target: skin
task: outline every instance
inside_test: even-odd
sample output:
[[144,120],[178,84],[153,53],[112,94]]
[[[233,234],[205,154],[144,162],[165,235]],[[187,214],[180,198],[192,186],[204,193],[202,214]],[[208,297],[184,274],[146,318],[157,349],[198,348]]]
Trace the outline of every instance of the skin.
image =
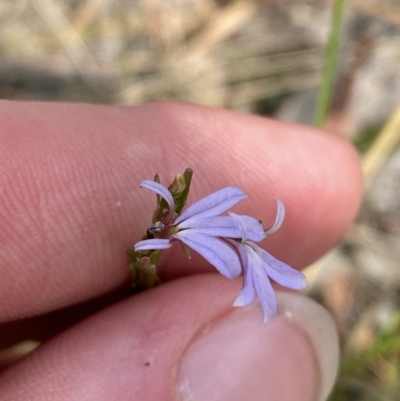
[[[362,181],[358,156],[352,147],[341,139],[313,128],[280,122],[230,111],[182,104],[160,103],[131,107],[1,102],[0,107],[0,153],[1,157],[0,244],[0,345],[3,349],[25,339],[33,339],[47,342],[44,346],[0,374],[0,392],[4,400],[43,399],[43,395],[51,392],[53,400],[110,399],[171,400],[180,399],[173,392],[176,379],[173,373],[181,355],[205,323],[231,313],[232,303],[240,289],[241,280],[230,281],[219,276],[198,256],[187,259],[177,244],[163,255],[160,273],[166,285],[133,297],[126,297],[129,280],[125,251],[137,241],[149,225],[154,205],[153,194],[137,187],[142,179],[151,179],[157,171],[167,185],[176,173],[189,166],[195,171],[189,203],[227,185],[239,186],[250,197],[232,210],[257,217],[268,227],[273,223],[276,210],[274,197],[281,199],[286,207],[286,219],[281,229],[266,240],[263,246],[276,257],[299,269],[313,262],[338,242],[357,213],[362,193]],[[150,375],[135,363],[126,368],[131,376],[125,383],[118,372],[120,361],[150,349],[160,343],[159,362]],[[105,389],[100,396],[95,386],[89,384],[96,380],[102,382]],[[83,362],[88,375],[77,374],[77,369]],[[307,381],[307,371],[299,369],[299,375]],[[109,345],[118,343],[123,351],[117,351]],[[278,393],[287,383],[276,383]],[[93,356],[79,360],[83,353]]]

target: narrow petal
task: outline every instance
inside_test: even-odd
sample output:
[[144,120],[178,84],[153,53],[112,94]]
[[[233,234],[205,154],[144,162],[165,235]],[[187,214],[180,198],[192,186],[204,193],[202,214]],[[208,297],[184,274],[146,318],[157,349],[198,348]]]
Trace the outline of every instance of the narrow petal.
[[141,241],[140,241],[134,245],[134,250],[137,251],[149,250],[166,249],[171,247],[172,245],[169,239],[149,239]]
[[253,281],[256,293],[261,305],[263,312],[263,322],[265,323],[277,313],[277,302],[275,293],[267,274],[263,268],[262,264],[262,260],[258,254],[253,250],[249,247],[247,247],[249,256],[249,265],[253,275]]
[[233,304],[233,306],[238,307],[243,307],[251,304],[254,300],[255,296],[255,292],[252,274],[251,267],[249,264],[248,255],[244,246],[233,241],[228,241],[233,244],[234,244],[240,255],[241,260],[244,272],[244,276],[242,289],[237,298]]
[[242,222],[246,228],[247,232],[247,239],[253,241],[257,242],[261,241],[266,238],[262,224],[258,219],[245,215],[238,215]]
[[275,200],[277,203],[278,208],[276,216],[275,221],[272,227],[266,230],[265,229],[265,234],[271,234],[277,231],[281,226],[284,220],[285,216],[285,209],[283,204],[279,199],[275,198]]
[[[213,217],[200,219],[189,219],[182,222],[178,225],[179,230],[188,229],[194,229],[198,232],[208,235],[219,237],[242,239],[242,232],[231,216],[217,216]],[[244,215],[243,216],[239,216],[247,232],[248,238],[253,241],[259,242],[266,237],[261,223],[256,218]]]
[[290,288],[296,290],[300,290],[304,289],[307,285],[307,283],[305,275],[299,271],[280,261],[258,246],[256,244],[249,242],[249,244],[260,257],[264,261],[263,266],[266,273],[272,280],[285,287]]
[[242,219],[236,214],[231,212],[229,215],[234,221],[238,227],[241,233],[242,241],[243,242],[245,242],[248,238],[247,229]]
[[224,212],[240,201],[248,197],[237,187],[226,187],[211,194],[201,199],[190,206],[176,219],[175,223],[178,224],[183,221],[192,217],[197,219],[200,218],[204,218],[216,216]]
[[141,182],[140,187],[143,187],[151,190],[162,197],[167,203],[169,208],[169,211],[167,219],[169,221],[172,217],[175,211],[175,204],[172,195],[166,187],[154,181],[149,180],[145,180]]
[[199,233],[195,230],[185,230],[177,233],[173,237],[179,240],[197,252],[216,268],[221,274],[230,279],[238,277],[241,272],[241,266],[237,255],[232,248],[222,241],[213,237]]

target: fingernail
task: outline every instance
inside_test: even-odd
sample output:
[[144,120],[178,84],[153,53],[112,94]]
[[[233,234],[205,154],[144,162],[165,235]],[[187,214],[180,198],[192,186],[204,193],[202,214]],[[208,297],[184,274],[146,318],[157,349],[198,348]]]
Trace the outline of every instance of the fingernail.
[[260,311],[257,306],[234,309],[227,315],[211,323],[196,337],[183,356],[178,373],[177,390],[177,400],[182,401],[314,401],[322,401],[330,391],[336,374],[337,364],[337,338],[333,322],[325,310],[310,300],[297,294],[279,293],[278,300],[281,313],[266,324],[262,324]]
[[320,379],[320,384],[316,399],[318,401],[325,401],[331,391],[336,379],[339,365],[339,340],[335,324],[329,313],[320,305],[308,298],[295,293],[278,292],[279,314],[285,316],[304,331],[311,340],[311,344],[317,360]]

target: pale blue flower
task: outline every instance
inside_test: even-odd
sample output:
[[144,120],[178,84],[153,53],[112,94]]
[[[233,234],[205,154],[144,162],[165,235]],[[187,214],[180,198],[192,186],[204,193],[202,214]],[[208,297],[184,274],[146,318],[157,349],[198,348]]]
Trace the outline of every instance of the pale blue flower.
[[264,230],[260,221],[252,217],[230,213],[226,215],[220,215],[237,203],[247,197],[239,188],[230,186],[215,192],[196,202],[182,212],[179,217],[175,212],[175,203],[172,195],[166,187],[154,181],[144,180],[140,186],[151,190],[164,199],[168,206],[168,210],[162,211],[160,220],[151,225],[148,230],[147,238],[135,244],[134,251],[159,250],[166,249],[172,246],[172,241],[180,241],[197,252],[213,265],[222,274],[230,279],[236,278],[243,270],[244,280],[242,289],[233,306],[246,306],[252,303],[257,295],[263,311],[264,323],[277,313],[277,303],[275,293],[270,280],[274,281],[282,286],[296,290],[300,290],[306,287],[306,278],[302,273],[275,258],[256,244],[266,238],[266,234],[270,234],[278,230],[283,223],[285,212],[282,202],[277,199],[278,209],[274,225],[269,230]]

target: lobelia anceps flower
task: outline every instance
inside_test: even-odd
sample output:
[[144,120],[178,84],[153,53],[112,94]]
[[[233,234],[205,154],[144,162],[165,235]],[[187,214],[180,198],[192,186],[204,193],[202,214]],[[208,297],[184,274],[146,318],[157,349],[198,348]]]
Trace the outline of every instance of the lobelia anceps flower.
[[[244,280],[242,289],[238,297],[234,303],[234,306],[246,306],[252,303],[256,295],[260,302],[263,312],[263,323],[267,321],[277,313],[277,305],[276,296],[273,288],[270,279],[285,287],[296,290],[300,290],[305,288],[307,284],[304,274],[275,258],[252,241],[248,234],[247,228],[242,217],[230,212],[230,215],[236,222],[242,233],[242,240],[240,243],[231,239],[226,240],[236,248],[240,256],[243,268]],[[278,211],[274,225],[270,229],[265,231],[266,234],[271,234],[280,228],[284,218],[284,205],[277,199],[278,207]]]
[[[243,237],[242,228],[237,225],[236,217],[220,215],[239,202],[247,197],[239,188],[231,186],[217,191],[197,201],[177,216],[175,212],[175,204],[171,193],[166,187],[154,181],[146,180],[141,183],[141,187],[150,189],[166,201],[168,208],[160,219],[149,227],[147,238],[135,244],[134,248],[135,252],[149,250],[158,250],[170,248],[173,241],[179,241],[196,251],[208,261],[222,274],[228,278],[232,279],[240,275],[242,268],[236,252],[225,242],[220,238],[235,238],[239,239]],[[261,241],[265,236],[264,231],[258,220],[249,216],[240,216],[241,224],[245,227],[248,239],[255,241]]]
[[247,197],[239,188],[231,186],[215,192],[196,202],[182,212],[185,205],[193,172],[187,168],[183,174],[178,173],[174,181],[168,188],[160,184],[158,174],[153,181],[146,180],[141,183],[141,187],[149,189],[157,194],[157,207],[153,217],[153,223],[142,240],[135,244],[133,253],[129,253],[134,289],[142,290],[153,286],[160,282],[156,273],[159,250],[170,248],[175,240],[181,242],[185,251],[191,248],[195,250],[214,266],[219,272],[228,278],[233,279],[243,272],[243,287],[233,306],[246,306],[253,302],[256,296],[259,298],[263,312],[263,321],[265,322],[277,313],[277,303],[271,280],[289,288],[299,290],[306,286],[306,280],[303,274],[276,259],[256,244],[270,234],[279,229],[284,219],[284,206],[278,199],[278,211],[274,225],[268,230],[264,230],[260,221],[252,217],[232,213],[221,215],[237,203]]

